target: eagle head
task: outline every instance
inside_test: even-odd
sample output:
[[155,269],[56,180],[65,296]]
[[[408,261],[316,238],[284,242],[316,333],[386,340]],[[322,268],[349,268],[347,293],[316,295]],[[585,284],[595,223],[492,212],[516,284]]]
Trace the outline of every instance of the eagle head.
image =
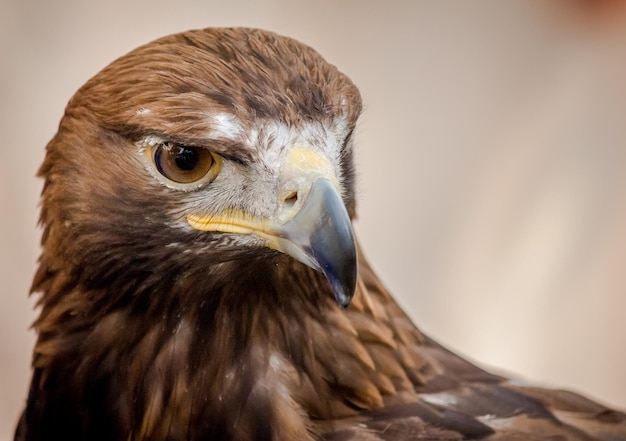
[[45,230],[43,260],[46,272],[70,272],[66,278],[92,290],[107,289],[107,305],[127,302],[129,295],[135,297],[193,280],[202,282],[203,286],[186,286],[185,292],[205,292],[224,283],[226,278],[245,278],[258,261],[286,264],[276,250],[324,274],[339,305],[347,307],[355,290],[357,261],[351,222],[355,210],[352,134],[361,109],[360,95],[353,83],[312,49],[292,39],[253,29],[206,29],[166,37],[139,48],[113,62],[82,87],[70,100],[56,136],[49,144],[40,174],[45,178],[41,219]]

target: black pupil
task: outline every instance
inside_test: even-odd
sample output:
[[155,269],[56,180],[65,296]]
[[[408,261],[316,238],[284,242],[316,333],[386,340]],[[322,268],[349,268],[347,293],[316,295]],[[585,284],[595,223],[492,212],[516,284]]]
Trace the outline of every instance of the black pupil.
[[182,146],[179,146],[173,150],[171,154],[174,158],[176,166],[181,170],[186,171],[191,171],[197,166],[200,159],[199,155],[196,149],[191,148]]

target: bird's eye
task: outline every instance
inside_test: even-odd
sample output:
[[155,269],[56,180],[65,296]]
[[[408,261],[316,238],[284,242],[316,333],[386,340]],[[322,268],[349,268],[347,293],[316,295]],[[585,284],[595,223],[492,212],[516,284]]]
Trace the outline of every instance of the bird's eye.
[[215,158],[209,151],[203,148],[181,145],[169,142],[162,142],[151,147],[151,158],[155,166],[159,173],[168,179],[176,183],[183,184],[195,183],[202,180],[209,174],[215,163]]

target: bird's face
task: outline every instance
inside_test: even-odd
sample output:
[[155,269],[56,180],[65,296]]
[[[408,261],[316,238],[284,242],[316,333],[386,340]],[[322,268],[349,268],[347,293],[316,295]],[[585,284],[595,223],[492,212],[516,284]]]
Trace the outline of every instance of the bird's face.
[[[186,231],[198,231],[210,234],[212,250],[225,251],[236,248],[252,250],[265,247],[280,251],[324,273],[333,287],[337,301],[343,306],[347,306],[354,291],[356,279],[356,252],[349,216],[341,197],[341,151],[347,135],[344,120],[330,121],[333,125],[329,126],[322,122],[302,122],[300,127],[290,127],[276,120],[258,120],[254,127],[246,127],[233,113],[221,113],[207,117],[217,122],[207,131],[206,140],[197,146],[177,143],[151,135],[137,142],[137,152],[157,185],[165,186],[184,202],[169,212],[170,228]],[[248,154],[236,156],[232,152],[238,150]]]
[[[361,107],[358,91],[348,79],[309,48],[294,41],[261,31],[214,29],[167,37],[145,46],[116,61],[91,80],[71,100],[58,133],[48,147],[48,157],[41,169],[46,178],[42,218],[56,250],[71,256],[90,282],[111,278],[116,270],[150,279],[151,270],[168,260],[180,270],[215,267],[230,261],[263,257],[279,251],[325,274],[340,305],[348,306],[356,284],[356,252],[350,221],[354,206],[351,136]],[[61,211],[62,225],[47,225],[47,211]]]

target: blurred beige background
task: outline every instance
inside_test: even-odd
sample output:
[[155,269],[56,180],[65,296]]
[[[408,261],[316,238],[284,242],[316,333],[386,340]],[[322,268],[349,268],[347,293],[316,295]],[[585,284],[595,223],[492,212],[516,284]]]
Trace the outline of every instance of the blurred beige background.
[[357,82],[367,105],[357,137],[360,186],[360,217],[357,228],[368,256],[382,277],[423,331],[477,362],[534,382],[570,388],[626,409],[626,25],[620,2],[559,2],[521,1],[418,1],[390,2],[355,0],[289,1],[158,1],[0,0],[0,439],[9,439],[28,387],[30,351],[35,337],[29,331],[34,300],[26,297],[38,254],[37,203],[41,182],[33,177],[69,98],[81,84],[116,57],[159,36],[193,28],[234,25],[261,27],[287,34],[313,46]]

